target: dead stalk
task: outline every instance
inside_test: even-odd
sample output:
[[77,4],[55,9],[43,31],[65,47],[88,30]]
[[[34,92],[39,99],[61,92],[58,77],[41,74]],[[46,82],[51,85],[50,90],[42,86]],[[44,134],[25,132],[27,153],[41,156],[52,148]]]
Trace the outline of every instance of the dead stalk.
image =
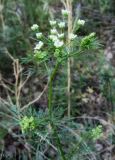
[[41,100],[40,99],[43,95],[47,89],[48,87],[48,83],[44,88],[40,95],[38,97],[32,101],[31,101],[26,105],[21,108],[21,112],[22,111],[26,109],[37,101]]
[[3,7],[4,7],[1,0],[0,1],[0,24],[3,31],[5,26],[4,22],[3,13],[2,15]]
[[[71,86],[71,60],[69,57],[67,63],[67,68],[68,82],[67,93],[68,91],[68,117],[70,117],[71,111],[71,90],[70,92]],[[69,37],[69,34],[72,33],[72,20],[73,22],[72,15],[72,0],[66,0],[66,5],[68,12],[69,10],[68,21],[68,37],[67,41],[69,45],[69,50],[71,46],[71,45]]]
[[19,103],[20,99],[20,95],[19,84],[20,79],[19,81],[20,75],[20,70],[19,61],[17,58],[13,63],[14,72],[15,80],[15,91],[16,105],[18,107],[20,107],[20,101]]

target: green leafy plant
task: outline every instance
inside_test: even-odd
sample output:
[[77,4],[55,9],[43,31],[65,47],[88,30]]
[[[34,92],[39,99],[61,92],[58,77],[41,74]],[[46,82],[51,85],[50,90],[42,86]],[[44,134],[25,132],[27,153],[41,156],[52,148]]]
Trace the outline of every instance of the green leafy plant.
[[97,127],[92,129],[91,132],[91,136],[94,141],[101,138],[103,135],[102,127],[103,126],[99,125]]
[[31,130],[35,129],[36,125],[35,127],[35,121],[34,117],[31,116],[31,117],[24,116],[21,120],[20,123],[23,133],[24,132],[27,130]]
[[[92,33],[88,36],[85,37],[81,39],[77,35],[72,32],[73,33],[68,32],[68,37],[66,37],[66,26],[67,24],[66,19],[69,14],[71,13],[67,8],[62,10],[62,15],[64,19],[65,16],[65,20],[64,21],[60,21],[52,20],[50,22],[51,27],[50,34],[48,34],[47,38],[42,34],[37,24],[35,24],[30,28],[33,30],[36,37],[36,40],[37,42],[34,48],[34,56],[38,64],[42,62],[42,63],[46,63],[47,67],[50,60],[50,57],[54,62],[55,63],[52,70],[49,75],[48,96],[48,108],[50,120],[50,124],[53,131],[54,135],[56,138],[56,143],[59,149],[60,154],[62,159],[64,160],[67,158],[66,157],[62,148],[61,142],[58,133],[57,128],[54,122],[52,121],[53,113],[52,97],[53,93],[53,82],[59,68],[59,67],[63,61],[67,60],[70,57],[76,56],[76,57],[81,55],[87,49],[91,49],[89,48],[96,49],[98,45],[92,45],[96,42],[95,35],[96,34]],[[79,28],[85,24],[85,21],[83,20],[78,20],[76,28],[77,27],[79,26]],[[80,45],[79,45],[77,50],[73,52],[73,48],[77,47],[76,46],[74,42],[76,41],[74,40],[78,41],[80,40]]]
[[[33,66],[33,70],[41,72],[46,76],[48,81],[43,90],[38,96],[38,97],[28,102],[21,92],[29,78],[31,77],[31,72],[25,72],[26,69],[20,63],[18,59],[16,59],[7,52],[13,63],[14,71],[13,75],[15,80],[14,84],[9,84],[7,85],[1,77],[2,86],[6,92],[5,91],[7,99],[1,98],[1,111],[0,115],[2,116],[1,123],[2,129],[0,137],[3,137],[10,134],[12,138],[18,138],[18,143],[22,145],[24,149],[16,148],[19,151],[18,156],[22,159],[34,159],[38,160],[49,159],[61,160],[91,159],[95,159],[99,156],[94,153],[95,149],[94,145],[97,140],[102,138],[103,134],[103,128],[101,124],[96,127],[92,124],[93,120],[97,121],[96,124],[101,120],[94,117],[76,116],[77,114],[80,115],[80,110],[83,106],[89,113],[89,108],[87,109],[91,99],[93,99],[95,94],[97,95],[95,88],[89,82],[93,76],[97,76],[97,71],[102,74],[106,72],[100,63],[99,67],[94,65],[94,70],[92,69],[93,63],[98,64],[97,60],[103,62],[94,51],[100,47],[99,43],[94,32],[84,36],[80,36],[79,33],[82,27],[85,27],[85,21],[80,19],[71,18],[72,14],[71,5],[67,3],[63,0],[64,7],[61,12],[60,16],[63,19],[57,19],[51,18],[46,26],[42,27],[44,23],[43,18],[42,20],[38,19],[37,10],[35,12],[35,19],[33,13],[35,9],[33,2],[32,10],[29,10],[31,3],[26,1],[23,2],[27,5],[28,17],[32,18],[28,26],[35,22],[38,24],[34,24],[27,30],[31,30],[31,36],[32,42],[35,41],[33,49],[30,49],[28,55],[22,59],[22,64],[27,64],[32,62]],[[39,108],[35,107],[35,102],[38,102],[45,92],[47,93],[48,101],[47,107],[44,110],[39,104]],[[76,83],[70,83],[71,75],[71,60],[76,61],[72,67],[78,66],[74,75],[76,79]],[[87,125],[87,118],[91,119]],[[15,159],[15,155],[12,155],[11,159]],[[88,127],[89,123],[91,127]],[[67,86],[67,81],[69,85]],[[71,99],[71,104],[69,100]],[[41,13],[42,9],[40,9]]]

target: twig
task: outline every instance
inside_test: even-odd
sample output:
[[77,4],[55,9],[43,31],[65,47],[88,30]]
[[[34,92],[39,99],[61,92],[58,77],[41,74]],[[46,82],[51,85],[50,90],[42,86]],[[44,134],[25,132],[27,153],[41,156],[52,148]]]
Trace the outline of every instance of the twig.
[[43,95],[47,89],[48,88],[48,84],[47,84],[41,93],[37,98],[32,101],[30,101],[27,105],[23,106],[20,110],[22,111],[26,109],[37,101],[41,100],[40,99]]
[[14,91],[9,88],[8,85],[6,85],[1,79],[1,84],[0,85],[2,86],[9,91],[14,94]]
[[0,96],[0,101],[4,103],[5,105],[10,106],[10,104],[5,100],[1,97]]
[[20,106],[19,101],[19,87],[18,89],[20,75],[20,69],[19,60],[17,59],[16,58],[13,62],[14,73],[15,79],[15,94],[16,102],[16,106],[19,107]]
[[25,81],[22,82],[24,83],[21,83],[19,89],[20,87],[20,91],[22,89],[27,82],[31,76],[30,73],[25,80]]
[[67,5],[65,0],[61,0],[61,1],[65,8],[67,8]]

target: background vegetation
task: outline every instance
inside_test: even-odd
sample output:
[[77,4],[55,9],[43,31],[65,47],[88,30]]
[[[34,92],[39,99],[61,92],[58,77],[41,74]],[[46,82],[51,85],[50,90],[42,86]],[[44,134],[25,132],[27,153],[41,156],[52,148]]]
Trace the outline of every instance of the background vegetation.
[[[115,105],[115,29],[115,0],[73,0],[73,8],[74,12],[73,17],[85,19],[86,23],[85,27],[78,31],[80,37],[87,35],[92,32],[96,32],[100,45],[98,49],[94,50],[90,49],[80,56],[78,57],[74,57],[71,66],[71,86],[70,90],[71,98],[71,117],[67,117],[67,108],[68,104],[67,97],[67,65],[65,61],[60,67],[54,79],[53,90],[53,99],[52,103],[53,107],[52,119],[54,126],[50,122],[50,118],[48,112],[48,92],[47,87],[48,75],[45,66],[39,65],[33,60],[32,62],[34,41],[30,26],[31,27],[34,23],[39,24],[42,32],[46,35],[50,28],[49,20],[53,18],[60,19],[60,12],[64,5],[58,0],[11,0],[0,0],[0,160],[7,160],[36,160],[59,160],[63,159],[72,160],[115,160],[114,150],[115,152],[115,117],[114,119],[115,111],[114,109]],[[51,69],[53,68],[55,61],[50,60],[49,65]],[[21,108],[18,108],[18,98],[20,97]],[[21,89],[18,88],[21,81]]]

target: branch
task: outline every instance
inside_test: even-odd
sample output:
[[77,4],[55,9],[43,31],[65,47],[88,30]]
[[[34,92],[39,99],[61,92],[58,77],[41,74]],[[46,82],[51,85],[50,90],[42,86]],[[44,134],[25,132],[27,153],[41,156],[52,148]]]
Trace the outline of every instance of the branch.
[[22,111],[26,109],[37,101],[41,100],[40,99],[43,95],[47,89],[48,87],[48,83],[44,88],[40,95],[38,97],[32,101],[30,101],[27,105],[23,106],[20,110]]

